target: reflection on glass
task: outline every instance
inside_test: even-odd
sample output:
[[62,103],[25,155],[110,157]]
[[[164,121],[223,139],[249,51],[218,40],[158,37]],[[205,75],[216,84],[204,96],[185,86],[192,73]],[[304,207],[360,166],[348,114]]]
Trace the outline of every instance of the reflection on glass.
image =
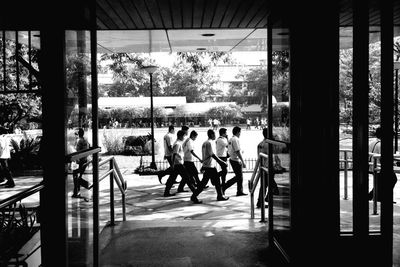
[[339,86],[340,90],[339,99],[339,117],[340,121],[339,132],[339,174],[340,179],[339,183],[340,189],[340,230],[343,232],[353,231],[353,215],[352,164],[352,122],[353,100],[353,74],[353,51],[352,47],[353,33],[353,27],[342,27],[340,30],[340,41],[339,64]]
[[[65,107],[66,111],[65,121],[67,149],[67,154],[78,152],[83,149],[87,149],[92,144],[91,117],[91,107],[92,102],[91,98],[90,73],[90,43],[88,40],[89,32],[85,31],[66,31],[66,91],[67,103]],[[89,186],[92,182],[91,166],[89,158],[82,158],[74,162],[69,163],[67,167],[67,171],[68,192],[66,196],[68,205],[68,239],[69,261],[69,266],[79,266],[88,265],[92,260],[92,246],[93,242],[92,215],[91,191]]]
[[289,150],[286,145],[274,145],[273,148],[274,179],[277,186],[276,190],[271,188],[273,192],[273,219],[274,235],[278,241],[285,250],[290,250],[290,232],[291,228],[290,199],[290,155]]

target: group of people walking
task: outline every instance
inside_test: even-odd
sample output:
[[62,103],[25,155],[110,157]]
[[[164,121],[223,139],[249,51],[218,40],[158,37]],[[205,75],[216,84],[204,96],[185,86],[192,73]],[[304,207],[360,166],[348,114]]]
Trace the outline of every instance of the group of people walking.
[[[225,196],[225,191],[236,182],[237,186],[236,196],[243,196],[248,194],[243,192],[243,170],[246,166],[241,153],[240,143],[239,139],[241,132],[241,128],[236,126],[232,129],[233,137],[228,140],[227,128],[219,128],[219,137],[217,138],[214,130],[210,128],[207,132],[207,140],[202,143],[202,153],[201,157],[194,152],[194,142],[199,134],[195,130],[191,131],[189,137],[187,137],[189,129],[187,126],[182,126],[182,129],[177,132],[175,143],[174,140],[174,134],[175,130],[174,126],[169,126],[168,132],[164,137],[164,157],[168,162],[171,167],[158,173],[158,177],[161,184],[164,176],[169,175],[165,185],[164,198],[176,195],[170,192],[179,174],[181,179],[176,193],[187,192],[184,188],[187,184],[192,193],[190,200],[196,204],[203,203],[197,198],[206,187],[209,181],[215,188],[217,196],[217,201],[225,201],[230,198]],[[236,176],[226,182],[228,158]],[[200,171],[204,174],[201,181],[198,175],[199,172],[194,163],[196,157],[201,162],[202,166]]]

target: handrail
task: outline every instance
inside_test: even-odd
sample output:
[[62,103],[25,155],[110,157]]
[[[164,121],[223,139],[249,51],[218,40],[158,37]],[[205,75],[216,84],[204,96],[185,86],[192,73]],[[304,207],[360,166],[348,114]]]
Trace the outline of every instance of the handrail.
[[[268,173],[268,169],[263,166],[262,167],[261,161],[262,163],[262,158],[267,159],[268,159],[268,155],[265,154],[260,152],[253,172],[251,178],[248,182],[249,190],[250,194],[251,216],[252,219],[254,219],[254,193],[261,176],[261,191],[262,196],[265,196],[265,182],[266,182],[265,178],[265,174]],[[261,206],[261,222],[265,222],[265,204],[264,197],[262,197]],[[268,192],[270,190],[269,186],[268,188]]]
[[[108,171],[102,174],[99,178],[99,182],[106,178],[108,176],[110,176],[110,214],[111,220],[109,224],[111,226],[115,225],[115,220],[114,197],[114,181],[115,181],[121,193],[122,197],[122,203],[123,221],[126,221],[126,198],[127,184],[125,180],[124,180],[117,163],[114,157],[112,156],[100,161],[98,164],[99,167],[108,163],[111,165]],[[93,187],[92,185],[89,189]]]
[[[382,156],[380,155],[382,154],[369,152],[370,153],[368,153],[372,160],[369,162],[369,166],[372,167],[373,183],[373,189],[374,187],[372,201],[373,199],[373,215],[378,215],[377,209],[378,187],[378,180],[377,175],[380,170],[380,164],[378,163],[378,159]],[[340,162],[344,162],[345,166],[344,171],[344,199],[347,200],[348,198],[348,182],[347,184],[348,176],[348,162],[352,162],[352,160],[348,159],[347,154],[348,152],[352,152],[352,150],[350,149],[340,149],[339,152],[344,152],[344,158],[339,160]],[[398,154],[393,154],[394,160],[400,160],[400,155]],[[394,173],[400,173],[400,170],[395,170],[394,168]]]
[[44,186],[42,182],[40,183],[35,185],[23,191],[9,197],[0,201],[0,208],[2,208],[10,206],[10,205],[15,203],[36,193],[43,189],[45,187]]
[[78,160],[79,159],[101,152],[101,148],[99,147],[93,147],[91,148],[79,151],[69,154],[65,156],[65,162],[67,163]]

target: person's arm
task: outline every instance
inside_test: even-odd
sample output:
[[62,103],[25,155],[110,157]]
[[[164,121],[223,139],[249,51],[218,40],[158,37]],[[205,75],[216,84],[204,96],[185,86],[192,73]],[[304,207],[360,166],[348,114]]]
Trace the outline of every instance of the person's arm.
[[227,163],[222,160],[217,156],[214,154],[212,154],[211,157],[215,159],[220,166],[227,166]]
[[237,143],[231,144],[235,147],[233,147],[235,151],[235,152],[239,158],[242,164],[243,168],[246,168],[246,165],[241,154],[240,147],[239,143],[235,144]]
[[190,151],[193,156],[197,158],[200,162],[201,163],[204,161],[198,156],[197,156],[193,150],[192,150]]
[[175,144],[173,147],[172,163],[172,164],[171,168],[174,169],[175,156],[178,154],[178,144]]

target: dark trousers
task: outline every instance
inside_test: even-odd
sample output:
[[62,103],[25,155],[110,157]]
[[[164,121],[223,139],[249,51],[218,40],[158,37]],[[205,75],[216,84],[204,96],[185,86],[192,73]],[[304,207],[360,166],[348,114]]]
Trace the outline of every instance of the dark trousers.
[[87,165],[85,161],[81,161],[80,163],[79,161],[79,168],[73,171],[73,182],[74,184],[73,195],[78,195],[80,191],[80,188],[81,186],[87,189],[89,189],[89,182],[82,178],[84,172],[85,172]]
[[168,175],[174,174],[173,173],[171,165],[172,167],[172,156],[168,157],[165,157],[165,160],[166,158],[170,166],[166,169],[162,171],[161,171],[157,174],[161,177]]
[[203,168],[204,170],[203,178],[200,183],[200,185],[195,193],[196,196],[198,196],[203,190],[207,184],[210,179],[211,179],[212,183],[215,187],[218,199],[219,198],[223,196],[223,195],[218,172],[216,168]]
[[198,175],[198,171],[194,163],[194,162],[189,161],[185,161],[184,164],[184,166],[187,171],[192,178],[193,179],[194,179],[196,185],[198,185],[200,184],[200,180]]
[[170,175],[166,183],[165,192],[165,193],[169,193],[171,188],[174,183],[177,176],[178,175],[180,175],[182,178],[181,184],[183,181],[183,185],[187,183],[189,187],[192,192],[195,192],[194,181],[185,168],[183,164],[176,164],[175,166],[174,164],[173,174]]
[[237,193],[242,193],[243,191],[243,174],[242,165],[237,161],[230,160],[230,163],[235,174],[235,176],[226,182],[224,187],[223,188],[223,192],[235,183],[237,183]]
[[[226,178],[228,167],[227,165],[223,165],[222,167],[221,165],[221,172],[220,170],[219,174],[221,178],[221,186],[223,187],[225,186]],[[227,157],[220,157],[220,159],[227,163]]]
[[14,181],[10,169],[9,171],[8,163],[8,159],[0,159],[0,167],[1,175],[2,179],[3,177],[7,179],[7,185],[14,185]]

